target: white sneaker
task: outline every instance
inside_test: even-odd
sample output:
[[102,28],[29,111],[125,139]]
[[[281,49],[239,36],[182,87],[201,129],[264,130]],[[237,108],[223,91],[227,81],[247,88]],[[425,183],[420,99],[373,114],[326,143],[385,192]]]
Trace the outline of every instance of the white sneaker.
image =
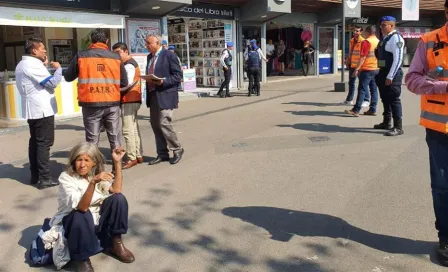
[[370,106],[370,102],[368,101],[364,101],[362,104],[362,106],[363,108],[368,107]]
[[342,104],[350,105],[354,105],[354,102],[352,101],[345,101],[341,103],[344,103]]

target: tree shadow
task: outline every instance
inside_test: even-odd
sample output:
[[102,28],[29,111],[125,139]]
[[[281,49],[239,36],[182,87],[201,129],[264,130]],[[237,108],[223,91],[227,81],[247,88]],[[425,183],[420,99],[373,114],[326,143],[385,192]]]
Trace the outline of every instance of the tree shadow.
[[279,127],[286,128],[292,128],[300,130],[319,132],[332,133],[358,133],[379,134],[383,134],[387,131],[380,131],[372,129],[362,128],[343,127],[338,125],[330,125],[318,123],[297,123],[299,124],[290,125],[284,124],[280,125],[276,125]]
[[[0,179],[10,179],[15,180],[25,185],[34,186],[30,184],[31,177],[31,173],[29,169],[30,166],[28,162],[21,166],[17,165],[9,164],[4,164],[0,165]],[[60,163],[55,160],[50,160],[50,171],[52,175],[53,179],[57,179],[62,172],[64,171],[65,165]]]
[[320,265],[301,258],[291,256],[282,260],[270,259],[266,260],[266,264],[269,268],[271,272],[290,272],[288,271],[295,272],[321,272],[326,271]]
[[415,255],[430,254],[433,250],[436,244],[435,242],[414,240],[369,232],[352,225],[340,218],[329,215],[270,207],[254,206],[252,207],[229,207],[222,210],[222,213],[227,216],[240,219],[244,221],[265,229],[271,234],[271,239],[276,241],[287,242],[295,235],[306,237],[316,237],[341,238],[353,241],[374,249],[389,253]]
[[287,103],[281,103],[284,105],[291,105],[308,106],[324,107],[331,106],[349,106],[351,105],[346,105],[342,103],[331,103],[313,102],[289,102]]
[[285,111],[285,113],[290,113],[294,115],[303,116],[329,116],[348,117],[352,117],[352,118],[354,117],[350,115],[343,112],[325,111]]

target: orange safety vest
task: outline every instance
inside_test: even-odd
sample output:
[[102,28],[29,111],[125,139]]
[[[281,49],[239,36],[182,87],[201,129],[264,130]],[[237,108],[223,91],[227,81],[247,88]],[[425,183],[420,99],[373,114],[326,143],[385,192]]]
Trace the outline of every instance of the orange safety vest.
[[129,84],[134,85],[129,90],[125,91],[123,96],[122,97],[121,102],[124,103],[141,103],[142,101],[141,80],[141,72],[138,64],[135,60],[135,59],[132,58],[128,60],[123,64],[125,65],[132,64],[135,68],[135,73],[134,78],[132,82],[129,82]]
[[84,107],[92,107],[115,106],[120,105],[120,90],[121,68],[122,62],[120,56],[116,53],[110,51],[107,45],[103,43],[96,43],[91,45],[89,49],[78,52],[78,105]]
[[351,68],[355,68],[358,66],[360,59],[361,44],[364,39],[362,36],[359,36],[355,44],[355,40],[353,37],[350,41],[350,55],[349,53],[350,66]]
[[[420,125],[433,130],[443,133],[448,133],[448,94],[429,94],[421,96],[421,110]],[[443,69],[437,80],[444,81],[448,81],[448,46],[446,45],[448,42],[447,27],[445,26],[437,30],[425,34],[421,39],[424,42],[426,50],[426,57],[429,70],[433,70],[440,65]],[[445,45],[438,50],[438,45],[442,44],[445,43]]]
[[375,51],[380,41],[374,34],[366,39],[370,44],[370,49],[368,55],[365,60],[360,70],[363,71],[371,71],[378,70],[378,61],[375,55]]

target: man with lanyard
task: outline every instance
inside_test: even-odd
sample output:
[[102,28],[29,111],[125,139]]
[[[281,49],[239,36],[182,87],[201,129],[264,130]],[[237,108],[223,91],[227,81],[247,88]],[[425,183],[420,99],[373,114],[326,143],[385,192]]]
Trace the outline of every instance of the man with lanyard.
[[104,126],[108,135],[111,151],[121,146],[120,139],[120,135],[122,131],[120,124],[121,114],[120,103],[121,105],[121,97],[120,88],[128,87],[128,80],[125,68],[120,56],[116,53],[111,51],[107,44],[109,40],[104,29],[95,29],[91,34],[91,44],[89,49],[78,52],[73,59],[71,66],[65,70],[64,77],[67,82],[71,82],[78,78],[78,103],[82,108],[83,119],[86,137],[86,141],[98,145],[101,127]]
[[[438,232],[439,242],[439,247],[437,250],[438,261],[444,266],[448,266],[448,197],[447,193],[448,183],[448,177],[446,174],[448,171],[448,130],[446,125],[448,118],[448,79],[445,74],[448,68],[448,34],[447,23],[441,28],[425,34],[419,43],[405,80],[407,86],[410,91],[421,96],[421,111],[420,124],[426,128],[426,140],[429,151],[430,175],[434,210],[436,219],[435,226]],[[448,21],[448,0],[445,3],[445,13]]]
[[267,46],[266,44],[266,53],[268,61],[267,68],[267,74],[268,78],[271,74],[273,69],[273,64],[275,49],[275,47],[272,40],[270,39],[268,42]]
[[[401,36],[395,29],[396,23],[396,19],[391,16],[385,16],[380,19],[380,21],[383,38],[377,49],[376,54],[378,60],[379,72],[376,77],[376,81],[382,101],[384,109],[383,118],[383,122],[374,126],[375,129],[384,129],[391,130],[384,135],[388,136],[398,136],[404,134],[402,126],[402,107],[400,98],[401,94],[401,88],[403,77],[403,72],[401,68],[403,57],[404,40]],[[393,117],[394,125],[391,124]]]
[[[223,68],[225,79],[221,85],[220,89],[217,94],[219,96],[222,98],[227,97],[232,97],[232,96],[229,91],[229,86],[231,78],[232,72],[231,65],[232,67],[232,55],[230,51],[232,50],[234,45],[233,42],[227,42],[227,48],[223,50],[223,51],[221,55],[220,62],[223,67]],[[224,88],[226,88],[226,90],[224,93]]]
[[356,117],[358,117],[362,108],[362,104],[365,103],[366,99],[369,95],[369,87],[370,89],[370,97],[371,95],[370,109],[363,114],[365,115],[376,116],[376,108],[378,100],[378,90],[375,81],[375,77],[378,73],[378,62],[375,55],[375,51],[379,43],[379,40],[376,36],[376,26],[370,26],[365,29],[368,36],[362,43],[360,55],[361,57],[358,65],[355,69],[354,74],[355,77],[359,77],[358,95],[356,103],[352,110],[346,110],[345,112]]
[[247,63],[247,72],[249,80],[249,87],[248,96],[251,97],[252,89],[259,97],[260,93],[260,72],[261,62],[262,58],[265,62],[268,62],[261,49],[257,45],[256,39],[250,41],[250,46],[246,52],[244,57]]
[[349,70],[349,91],[346,100],[343,102],[344,104],[353,105],[353,101],[355,92],[355,88],[356,80],[357,76],[354,76],[354,72],[359,63],[360,59],[361,44],[364,39],[361,35],[363,30],[361,26],[355,26],[354,31],[354,35],[350,42],[350,48],[349,55],[346,59],[345,63]]

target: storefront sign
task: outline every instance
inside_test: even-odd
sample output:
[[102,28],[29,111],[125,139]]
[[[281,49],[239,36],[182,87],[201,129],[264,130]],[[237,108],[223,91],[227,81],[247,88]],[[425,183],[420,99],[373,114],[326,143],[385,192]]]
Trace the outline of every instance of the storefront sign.
[[405,21],[419,21],[419,0],[402,0],[402,20]]
[[234,9],[230,7],[210,4],[195,4],[180,9],[172,14],[173,16],[190,17],[210,19],[221,19],[234,20]]
[[192,92],[196,91],[196,70],[194,69],[187,69],[183,70],[183,88],[184,92]]
[[360,18],[361,16],[361,0],[344,0],[344,3],[345,17],[350,18]]
[[38,0],[40,1],[32,0],[1,0],[0,2],[12,3],[15,4],[19,3],[35,5],[37,4],[40,5],[60,7],[64,7],[82,9],[102,10],[107,11],[111,11],[111,0],[54,0]]
[[148,50],[146,47],[146,37],[151,34],[160,34],[160,20],[141,20],[127,19],[126,22],[127,44],[129,45],[129,53],[132,55],[148,55]]
[[118,15],[99,14],[75,12],[52,11],[33,9],[28,9],[5,7],[0,8],[0,25],[21,26],[50,27],[82,28],[110,28],[119,29],[124,28],[124,16]]

